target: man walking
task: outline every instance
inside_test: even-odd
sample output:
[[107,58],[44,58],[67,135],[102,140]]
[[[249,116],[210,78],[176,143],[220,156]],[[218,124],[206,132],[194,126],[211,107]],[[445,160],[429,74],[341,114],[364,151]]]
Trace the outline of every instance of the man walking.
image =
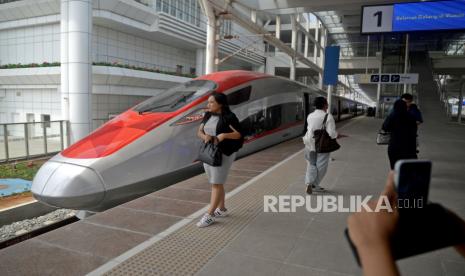
[[305,157],[307,164],[305,179],[305,183],[307,186],[306,190],[307,194],[311,194],[313,191],[322,192],[326,190],[320,186],[320,184],[327,170],[330,157],[330,153],[316,153],[315,146],[314,131],[317,130],[322,129],[325,116],[328,115],[325,124],[325,128],[330,137],[334,139],[338,137],[333,116],[329,113],[327,113],[328,105],[326,98],[322,97],[316,97],[314,103],[316,110],[307,116],[307,131],[303,139],[305,146]]

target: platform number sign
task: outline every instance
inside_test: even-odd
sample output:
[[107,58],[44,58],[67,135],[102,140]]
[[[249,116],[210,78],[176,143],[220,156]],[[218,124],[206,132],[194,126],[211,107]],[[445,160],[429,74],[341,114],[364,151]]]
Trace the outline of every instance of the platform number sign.
[[381,27],[382,25],[382,11],[377,11],[377,12],[373,14],[376,18],[377,16],[377,27]]
[[384,6],[366,6],[362,7],[362,33],[371,33],[390,32],[392,31],[392,27],[393,5],[386,5]]

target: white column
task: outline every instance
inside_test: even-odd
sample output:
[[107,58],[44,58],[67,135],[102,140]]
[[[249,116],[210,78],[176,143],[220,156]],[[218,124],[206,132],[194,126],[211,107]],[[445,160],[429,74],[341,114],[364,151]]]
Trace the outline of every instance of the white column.
[[275,32],[275,36],[276,38],[280,39],[281,25],[281,19],[279,15],[276,16]]
[[205,14],[207,18],[207,38],[206,53],[205,55],[206,59],[205,74],[209,74],[217,71],[216,58],[217,60],[217,18],[214,12],[213,8],[210,4],[208,0],[202,0],[202,3],[205,10]]
[[314,63],[317,64],[317,57],[319,52],[319,48],[318,46],[320,41],[319,36],[319,21],[317,18],[316,25],[317,27],[315,29],[315,37],[316,43],[314,45]]
[[332,91],[333,85],[328,85],[327,88],[327,95],[328,109],[328,113],[332,114],[331,113],[332,96]]
[[257,15],[256,10],[252,10],[251,13],[251,21],[254,23],[256,23],[257,19]]
[[[281,25],[281,19],[279,15],[276,16],[275,31],[275,37],[278,39],[280,39]],[[279,49],[275,47],[275,53],[279,51]],[[273,74],[274,76],[274,73]]]
[[[321,42],[321,46],[323,50],[320,51],[320,56],[319,63],[320,68],[324,69],[324,57],[325,53],[324,50],[326,46],[327,38],[327,30],[325,29],[322,30]],[[323,74],[321,73],[319,73],[319,88],[322,89],[323,89]]]
[[61,80],[60,90],[61,94],[61,116],[62,120],[69,120],[69,93],[68,70],[68,1],[61,1],[61,13],[60,26],[61,30],[60,45],[60,62],[61,72],[60,76]]
[[92,129],[92,101],[91,103],[92,90],[92,0],[61,0],[62,10],[63,14],[61,19],[66,23],[62,25],[62,30],[67,29],[61,36],[66,39],[61,41],[62,57],[63,63],[61,69],[62,73],[61,82],[62,88],[68,86],[67,93],[69,97],[69,107],[70,139],[72,144],[88,135]]
[[196,49],[196,74],[198,77],[204,75],[205,73],[205,48],[198,48],[200,49]]
[[369,53],[370,41],[370,37],[368,34],[367,39],[367,48],[366,55],[365,70],[365,74],[368,74],[368,63]]
[[[304,50],[304,55],[307,59],[308,57],[309,40],[309,39],[308,35],[305,35]],[[309,29],[310,23],[309,19],[307,17],[306,24],[306,29],[307,33],[309,33]]]
[[459,94],[458,111],[457,118],[457,122],[460,123],[462,122],[462,112],[463,98],[464,82],[462,82],[461,85]]
[[[295,53],[297,51],[296,47],[297,41],[297,30],[296,19],[294,15],[291,15],[292,36],[291,39],[291,46]],[[296,70],[296,62],[295,55],[290,57],[290,78],[291,80],[295,80]]]
[[[405,75],[408,71],[408,67],[409,55],[409,34],[406,34],[406,38],[405,53],[404,73]],[[403,91],[403,93],[407,93],[407,84],[404,84]]]
[[380,106],[381,88],[381,81],[382,67],[383,55],[384,39],[384,35],[382,35],[381,38],[381,44],[380,57],[379,72],[378,70],[379,76],[379,81],[377,87],[377,91],[376,110],[376,118],[379,118],[380,114],[381,114],[379,108],[380,110]]

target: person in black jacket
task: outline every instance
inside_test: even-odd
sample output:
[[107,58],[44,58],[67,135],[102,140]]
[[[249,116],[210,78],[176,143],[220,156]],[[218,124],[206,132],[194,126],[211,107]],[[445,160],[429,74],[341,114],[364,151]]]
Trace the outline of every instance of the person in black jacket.
[[406,103],[402,100],[397,100],[394,104],[393,110],[384,121],[382,128],[384,131],[392,133],[391,135],[388,147],[388,153],[391,169],[393,169],[396,162],[401,159],[417,159],[416,148],[416,144],[417,126],[415,117],[408,112]]
[[228,214],[225,204],[225,193],[223,185],[226,181],[229,170],[235,158],[237,151],[242,147],[243,139],[242,129],[238,119],[234,113],[229,108],[226,95],[215,92],[208,98],[207,111],[199,128],[197,135],[205,143],[212,142],[217,143],[222,155],[222,166],[214,167],[204,163],[203,165],[209,181],[212,185],[212,192],[211,196],[210,207],[208,211],[197,224],[198,227],[205,227],[210,225],[215,222],[215,217],[226,217]]

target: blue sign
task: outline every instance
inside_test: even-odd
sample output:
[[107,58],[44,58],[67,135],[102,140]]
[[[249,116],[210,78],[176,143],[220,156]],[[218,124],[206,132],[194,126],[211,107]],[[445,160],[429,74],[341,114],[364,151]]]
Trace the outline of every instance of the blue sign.
[[419,31],[442,30],[465,29],[465,0],[459,0],[455,1],[420,2],[410,3],[394,4],[392,27],[392,31],[396,32],[403,31]]
[[393,74],[392,76],[391,74],[391,82],[400,82],[400,75]]
[[325,60],[323,76],[323,84],[326,85],[337,85],[338,81],[339,59],[340,51],[340,47],[338,46],[329,46],[325,47]]

